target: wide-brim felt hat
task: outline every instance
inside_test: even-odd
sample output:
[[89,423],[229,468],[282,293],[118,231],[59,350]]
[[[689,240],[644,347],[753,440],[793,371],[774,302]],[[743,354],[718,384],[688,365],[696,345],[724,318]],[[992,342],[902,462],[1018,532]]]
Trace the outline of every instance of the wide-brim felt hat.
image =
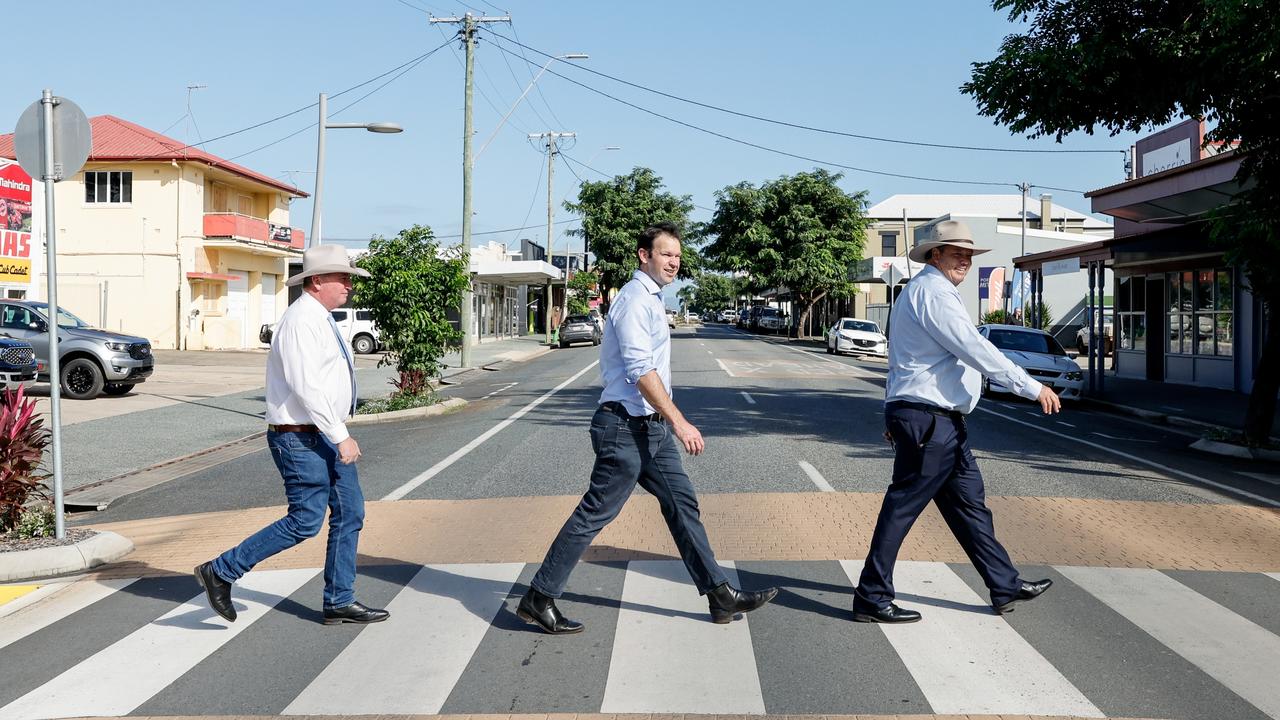
[[975,255],[989,252],[991,248],[983,248],[975,246],[970,230],[964,222],[956,220],[947,220],[938,223],[934,226],[928,240],[916,244],[909,253],[909,260],[916,262],[926,262],[926,255],[929,250],[943,246],[951,246],[971,250]]
[[355,267],[352,263],[345,247],[337,244],[326,244],[315,246],[305,251],[303,257],[303,271],[289,278],[286,282],[286,286],[295,286],[301,284],[307,277],[333,273],[342,273],[362,277],[371,277],[370,273],[362,268]]

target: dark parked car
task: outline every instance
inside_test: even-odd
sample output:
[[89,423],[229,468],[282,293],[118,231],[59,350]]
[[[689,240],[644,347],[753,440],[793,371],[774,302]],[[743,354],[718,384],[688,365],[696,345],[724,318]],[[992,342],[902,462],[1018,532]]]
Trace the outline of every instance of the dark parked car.
[[5,336],[0,336],[0,384],[4,389],[15,390],[20,387],[29,387],[35,383],[39,366],[36,357],[34,349],[30,343]]
[[570,315],[561,324],[559,330],[559,346],[566,349],[572,342],[589,342],[594,346],[601,342],[602,334],[599,328],[589,315]]

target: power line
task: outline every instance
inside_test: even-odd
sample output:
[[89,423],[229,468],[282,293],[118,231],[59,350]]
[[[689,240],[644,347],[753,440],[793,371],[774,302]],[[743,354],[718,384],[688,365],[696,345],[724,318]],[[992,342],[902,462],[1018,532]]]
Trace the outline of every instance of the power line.
[[[565,162],[565,167],[569,169],[570,171],[579,182],[580,185],[586,182],[583,179],[569,162]],[[563,157],[564,153],[561,151],[557,154],[559,154]]]
[[[473,236],[478,235],[488,235],[514,232],[531,229],[546,228],[544,223],[539,225],[535,225],[503,229],[499,230],[476,232],[471,233]],[[553,222],[553,225],[558,225],[576,222],[580,222],[582,218],[572,218]],[[450,235],[436,235],[436,239],[448,239],[461,238],[462,234],[454,234]]]
[[[1075,149],[1055,148],[1043,149],[1021,148],[1005,148],[924,142],[874,136],[816,127],[766,117],[709,104],[651,88],[583,66],[577,66],[585,71],[637,89],[681,102],[735,116],[791,128],[832,135],[879,142],[944,149],[974,151],[1013,153],[1080,154],[1125,153],[1122,149]],[[516,39],[509,38],[497,32],[485,29],[490,33],[513,44],[549,58],[554,56],[521,43]]]
[[[532,198],[527,210],[525,218],[522,221],[522,225],[527,223],[540,194],[541,190],[544,165],[539,161],[538,166],[539,170]],[[518,236],[512,240],[519,240]]]
[[[544,106],[547,108],[552,117],[556,122],[556,126],[565,127],[565,125],[556,115],[554,109],[544,95],[541,87],[536,84],[536,77],[533,73],[533,65],[524,54],[523,48],[521,48],[521,57],[525,60],[527,69],[534,81],[535,89]],[[510,25],[514,36],[518,40],[519,36],[513,22]]]

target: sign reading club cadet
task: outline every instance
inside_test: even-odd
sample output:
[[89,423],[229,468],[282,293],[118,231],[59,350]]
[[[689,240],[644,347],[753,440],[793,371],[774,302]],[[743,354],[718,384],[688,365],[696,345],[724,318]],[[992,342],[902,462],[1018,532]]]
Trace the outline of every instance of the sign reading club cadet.
[[0,284],[29,284],[31,280],[32,189],[31,177],[14,161],[0,158]]

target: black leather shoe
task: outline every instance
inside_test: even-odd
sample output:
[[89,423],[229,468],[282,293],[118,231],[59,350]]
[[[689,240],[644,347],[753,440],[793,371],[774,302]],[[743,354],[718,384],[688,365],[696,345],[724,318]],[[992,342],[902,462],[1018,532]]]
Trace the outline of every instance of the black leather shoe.
[[758,608],[770,602],[778,593],[778,589],[773,587],[760,591],[742,591],[725,582],[718,586],[707,594],[710,612],[713,623],[720,624],[729,623],[736,614],[748,612]]
[[1005,614],[1013,611],[1016,603],[1032,600],[1044,593],[1053,583],[1050,578],[1031,582],[1021,581],[1018,592],[1013,599],[998,605],[992,604],[997,614]]
[[923,617],[919,612],[900,608],[891,602],[888,606],[868,611],[859,609],[855,606],[853,610],[853,618],[855,622],[872,623],[899,624],[917,622]]
[[530,587],[519,603],[517,611],[517,616],[526,623],[538,625],[542,630],[550,634],[570,634],[582,632],[584,628],[582,624],[564,617],[555,605],[554,599]]
[[213,570],[211,561],[197,566],[194,570],[194,574],[200,586],[204,588],[207,599],[212,609],[219,615],[230,622],[234,622],[238,616],[231,599],[230,593],[232,584],[221,579]]
[[384,621],[389,618],[389,612],[385,610],[367,607],[358,602],[354,602],[344,607],[324,610],[323,615],[323,624],[328,625],[334,625],[344,623],[366,624]]

